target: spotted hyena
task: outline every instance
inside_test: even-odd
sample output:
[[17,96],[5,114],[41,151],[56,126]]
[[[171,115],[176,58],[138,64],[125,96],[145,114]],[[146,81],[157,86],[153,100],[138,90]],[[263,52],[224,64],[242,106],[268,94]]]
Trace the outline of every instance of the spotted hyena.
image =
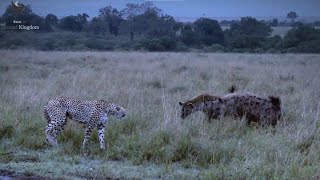
[[200,95],[195,98],[190,100],[184,103],[178,102],[182,107],[181,118],[186,118],[190,114],[196,111],[203,111],[207,116],[209,121],[211,119],[215,119],[222,116],[232,116],[237,118],[246,117],[248,125],[252,122],[256,122],[262,126],[269,125],[275,126],[277,122],[281,115],[281,102],[278,97],[270,96],[267,98],[261,97],[257,95],[249,93],[234,93],[235,89],[236,88],[232,87],[229,94],[220,97],[218,96],[213,96],[206,94]]

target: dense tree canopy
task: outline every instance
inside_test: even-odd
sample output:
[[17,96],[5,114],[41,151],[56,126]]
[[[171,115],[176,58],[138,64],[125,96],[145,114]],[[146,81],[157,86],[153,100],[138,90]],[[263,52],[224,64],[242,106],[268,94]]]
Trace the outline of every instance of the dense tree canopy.
[[220,44],[224,44],[224,35],[222,30],[218,22],[218,21],[206,18],[200,18],[193,23],[195,31],[199,37],[199,40],[205,44],[205,45]]
[[298,16],[296,12],[292,11],[291,11],[287,14],[287,18],[292,20],[291,21],[293,24],[295,20],[295,19],[299,17]]
[[59,27],[64,30],[76,32],[79,32],[83,30],[85,26],[88,22],[87,19],[89,16],[85,13],[81,14],[76,15],[78,16],[73,16],[73,15],[62,18],[60,21]]
[[[119,28],[122,21],[122,16],[121,12],[120,12],[116,9],[110,6],[108,6],[104,8],[101,8],[99,12],[100,12],[99,17],[102,20],[100,21],[104,21],[108,27],[110,34],[117,36],[119,33]],[[103,22],[101,25],[105,25]]]
[[[289,12],[287,18],[292,19],[291,23],[284,21],[279,22],[278,19],[266,20],[260,20],[250,17],[244,17],[239,20],[222,20],[219,25],[218,21],[208,18],[200,18],[193,22],[185,23],[176,21],[172,16],[165,14],[151,2],[149,1],[140,4],[128,3],[124,9],[120,10],[110,6],[102,7],[97,17],[92,17],[89,21],[89,16],[85,13],[63,17],[59,20],[55,14],[49,14],[43,17],[33,12],[29,5],[25,5],[21,12],[17,13],[10,4],[4,13],[0,18],[0,25],[15,26],[13,20],[21,21],[23,25],[27,26],[31,25],[41,27],[37,32],[55,32],[62,34],[61,39],[55,38],[57,34],[50,36],[46,36],[43,40],[39,40],[36,46],[43,50],[77,48],[82,49],[111,50],[119,48],[128,50],[132,49],[137,50],[143,49],[151,51],[187,51],[190,47],[207,51],[260,52],[309,52],[313,53],[320,52],[320,32],[313,26],[318,26],[318,22],[310,23],[294,22],[298,15],[294,12]],[[27,41],[18,39],[18,33],[14,36],[6,36],[7,32],[3,31],[0,36],[4,41],[0,44],[0,48],[14,45],[22,46]],[[272,28],[277,26],[290,26],[294,28],[287,33],[284,37],[278,36],[271,37]],[[76,32],[64,37],[64,35],[67,31]],[[222,31],[220,24],[224,26]]]

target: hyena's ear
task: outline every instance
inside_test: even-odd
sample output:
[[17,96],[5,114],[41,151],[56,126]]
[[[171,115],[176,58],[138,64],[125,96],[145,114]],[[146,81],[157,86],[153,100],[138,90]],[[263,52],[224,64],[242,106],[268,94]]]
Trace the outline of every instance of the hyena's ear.
[[236,89],[235,85],[233,85],[228,89],[229,93],[234,93]]
[[181,106],[185,103],[180,102],[179,101],[179,105]]

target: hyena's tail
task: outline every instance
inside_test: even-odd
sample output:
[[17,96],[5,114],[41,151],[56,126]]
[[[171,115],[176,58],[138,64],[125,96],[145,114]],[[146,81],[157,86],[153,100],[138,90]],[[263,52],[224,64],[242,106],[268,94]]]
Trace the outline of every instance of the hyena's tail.
[[275,106],[280,108],[281,102],[280,98],[279,97],[269,96],[269,100],[270,99],[272,104]]
[[233,93],[237,90],[236,89],[235,85],[232,85],[228,90],[229,93]]

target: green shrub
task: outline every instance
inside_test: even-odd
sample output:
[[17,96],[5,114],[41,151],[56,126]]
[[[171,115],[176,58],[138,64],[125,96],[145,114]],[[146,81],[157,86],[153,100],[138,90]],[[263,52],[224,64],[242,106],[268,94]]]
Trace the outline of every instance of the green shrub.
[[189,52],[190,51],[189,47],[184,44],[185,43],[177,42],[177,44],[176,51],[179,52]]
[[225,52],[225,47],[221,46],[223,45],[217,44],[212,44],[211,46],[207,47],[206,46],[204,50],[207,52]]
[[88,39],[85,43],[87,48],[88,47],[89,49],[100,50],[113,50],[114,48],[114,44],[110,42],[98,39],[92,39],[94,38],[90,39]]
[[279,53],[282,51],[272,48],[269,49],[265,52],[268,53],[272,53],[270,54]]
[[165,48],[166,51],[172,51],[176,49],[177,47],[177,43],[175,39],[171,37],[167,36],[160,38],[161,43]]
[[299,27],[291,29],[285,36],[283,40],[283,45],[286,49],[287,47],[287,52],[294,52],[315,53],[319,53],[320,51],[320,30],[307,26],[299,26]]
[[166,47],[163,45],[161,40],[156,38],[154,39],[144,40],[142,43],[142,47],[148,50],[149,51],[165,51]]

